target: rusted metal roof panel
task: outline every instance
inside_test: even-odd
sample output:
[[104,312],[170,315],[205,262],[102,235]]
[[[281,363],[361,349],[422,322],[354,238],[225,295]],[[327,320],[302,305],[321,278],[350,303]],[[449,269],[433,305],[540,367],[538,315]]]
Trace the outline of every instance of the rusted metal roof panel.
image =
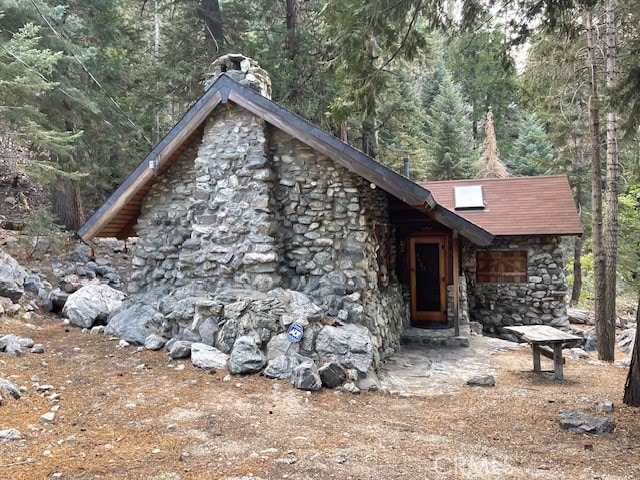
[[[583,228],[566,175],[551,175],[549,176],[496,178],[429,182],[418,182],[421,186],[430,191],[438,204],[496,236],[517,235],[579,235],[583,233]],[[484,209],[455,209],[454,186],[480,185],[482,189]]]

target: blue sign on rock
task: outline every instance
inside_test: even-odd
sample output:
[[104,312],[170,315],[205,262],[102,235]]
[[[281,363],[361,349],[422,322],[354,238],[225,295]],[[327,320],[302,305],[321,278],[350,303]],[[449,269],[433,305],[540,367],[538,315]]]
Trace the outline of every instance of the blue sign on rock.
[[297,323],[294,323],[290,325],[287,333],[288,339],[291,343],[297,343],[302,339],[303,335],[303,328],[301,324]]

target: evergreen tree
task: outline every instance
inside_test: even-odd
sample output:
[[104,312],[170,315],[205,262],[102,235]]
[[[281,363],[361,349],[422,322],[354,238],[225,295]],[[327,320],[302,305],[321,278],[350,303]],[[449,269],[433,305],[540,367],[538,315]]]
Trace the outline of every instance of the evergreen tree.
[[551,173],[553,168],[553,146],[547,139],[543,124],[535,113],[526,113],[525,111],[520,126],[520,132],[517,139],[514,143],[511,159],[508,163],[509,171],[516,176],[526,176],[543,175]]
[[472,150],[470,134],[471,130],[470,123],[465,113],[462,98],[448,74],[443,80],[440,86],[439,92],[435,97],[427,119],[428,126],[431,133],[427,141],[429,160],[427,166],[427,176],[429,180],[443,180],[469,178],[473,176],[474,172],[471,154]]
[[478,15],[466,31],[453,33],[450,37],[448,48],[447,67],[460,86],[465,103],[471,107],[471,116],[474,140],[477,141],[483,137],[480,128],[487,109],[492,108],[494,123],[499,149],[506,157],[510,156],[517,118],[513,111],[513,106],[520,103],[518,85],[514,59],[510,56],[509,47],[505,38],[504,27],[495,21],[493,16]]

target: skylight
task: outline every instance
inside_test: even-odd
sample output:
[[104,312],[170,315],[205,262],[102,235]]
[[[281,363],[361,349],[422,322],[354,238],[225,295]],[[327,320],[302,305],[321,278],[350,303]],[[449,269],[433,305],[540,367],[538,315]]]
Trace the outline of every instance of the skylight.
[[481,185],[472,185],[468,186],[455,186],[454,188],[455,210],[485,209]]

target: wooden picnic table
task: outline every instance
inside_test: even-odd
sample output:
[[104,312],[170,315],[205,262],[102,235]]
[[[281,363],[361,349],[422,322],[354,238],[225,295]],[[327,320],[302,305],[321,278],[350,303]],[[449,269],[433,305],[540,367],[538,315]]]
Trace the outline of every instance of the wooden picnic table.
[[508,331],[512,332],[522,339],[531,344],[533,355],[533,370],[537,373],[541,372],[540,354],[553,360],[555,379],[563,380],[563,367],[565,360],[562,354],[562,350],[564,343],[579,340],[582,338],[547,325],[532,325],[530,326],[517,326],[503,327]]

